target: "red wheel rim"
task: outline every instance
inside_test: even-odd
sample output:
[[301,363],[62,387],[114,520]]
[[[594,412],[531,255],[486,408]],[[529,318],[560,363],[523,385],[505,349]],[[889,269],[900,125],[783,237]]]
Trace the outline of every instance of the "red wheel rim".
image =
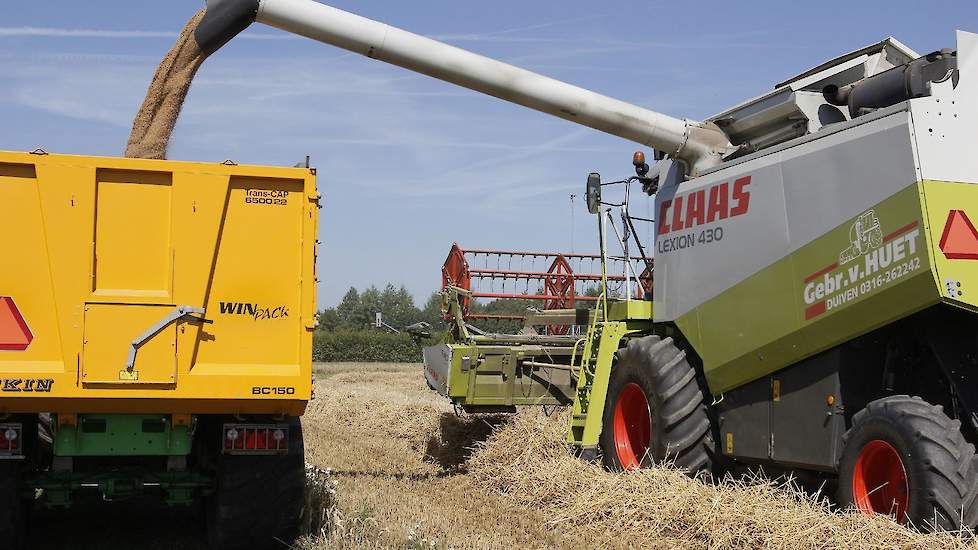
[[650,407],[644,391],[637,383],[627,383],[619,394],[615,407],[614,418],[614,443],[619,462],[624,469],[637,469],[641,467],[641,462],[649,447],[651,435],[651,428]]
[[867,514],[881,514],[893,516],[900,523],[905,523],[909,497],[908,480],[903,462],[897,450],[887,442],[880,440],[872,440],[864,446],[856,460],[852,480],[853,500],[857,509]]

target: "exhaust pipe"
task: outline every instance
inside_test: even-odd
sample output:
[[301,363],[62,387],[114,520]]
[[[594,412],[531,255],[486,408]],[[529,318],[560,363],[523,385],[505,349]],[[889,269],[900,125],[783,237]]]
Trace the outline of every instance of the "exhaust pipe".
[[206,14],[195,35],[202,50],[211,54],[255,21],[335,46],[586,126],[656,149],[685,162],[691,176],[718,164],[733,148],[725,134],[714,124],[674,118],[547,77],[440,42],[310,0],[208,0]]
[[930,54],[841,88],[835,85],[826,86],[823,90],[823,98],[832,105],[848,107],[851,118],[856,118],[868,110],[883,108],[916,98],[929,96],[931,92],[931,83],[943,81],[950,78],[957,80],[957,52],[945,49]]

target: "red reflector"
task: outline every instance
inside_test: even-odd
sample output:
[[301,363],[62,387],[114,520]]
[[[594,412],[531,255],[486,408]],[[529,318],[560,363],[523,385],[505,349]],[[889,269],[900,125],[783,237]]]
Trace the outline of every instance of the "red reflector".
[[0,296],[0,350],[9,351],[22,351],[27,349],[33,339],[33,335],[24,318],[11,297]]
[[287,426],[279,425],[258,425],[226,424],[224,428],[223,449],[226,454],[281,454],[288,451],[287,435],[288,431]]
[[18,424],[0,424],[0,454],[8,456],[21,453],[17,452],[22,448],[20,443],[22,436],[22,425]]
[[965,212],[961,210],[950,210],[940,242],[940,247],[946,258],[951,259],[965,259],[978,260],[978,232]]

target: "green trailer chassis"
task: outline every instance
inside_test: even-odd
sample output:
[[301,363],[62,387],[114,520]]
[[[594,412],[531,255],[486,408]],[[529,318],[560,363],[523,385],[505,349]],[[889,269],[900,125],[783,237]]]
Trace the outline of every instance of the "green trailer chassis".
[[72,504],[72,496],[79,491],[98,491],[105,500],[119,500],[161,490],[165,501],[169,506],[190,506],[197,494],[207,495],[213,492],[215,485],[212,477],[196,471],[182,471],[160,472],[138,467],[97,473],[71,472],[46,472],[33,476],[26,477],[24,481],[26,487],[25,496],[32,499],[38,496],[38,490],[44,498],[40,501],[43,506],[51,508],[69,508]]
[[[192,443],[191,428],[186,425],[173,425],[170,415],[124,414],[80,414],[75,425],[63,425],[56,428],[53,436],[54,456],[59,457],[104,456],[184,456],[190,454]],[[52,425],[57,426],[56,420]]]
[[[215,483],[210,475],[186,468],[186,457],[191,453],[193,440],[192,427],[187,425],[175,425],[170,415],[154,414],[85,414],[73,419],[73,423],[59,423],[57,416],[52,417],[52,440],[54,467],[49,470],[26,475],[24,479],[25,496],[32,498],[42,494],[41,505],[52,508],[66,508],[71,506],[73,495],[79,491],[98,491],[105,500],[117,500],[152,492],[161,492],[168,505],[191,505],[196,494],[207,494],[213,491]],[[131,457],[157,457],[156,466],[126,464],[93,472],[76,471],[70,466],[74,459],[84,460],[98,457],[112,459]]]

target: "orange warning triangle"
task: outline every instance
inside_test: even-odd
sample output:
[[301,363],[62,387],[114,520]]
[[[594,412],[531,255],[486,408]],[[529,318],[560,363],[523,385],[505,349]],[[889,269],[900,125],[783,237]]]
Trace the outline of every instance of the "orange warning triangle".
[[965,212],[961,210],[950,210],[940,243],[941,250],[948,259],[967,259],[978,260],[978,232]]
[[28,347],[33,339],[33,335],[25,320],[11,297],[0,297],[0,350],[9,351],[23,351]]

